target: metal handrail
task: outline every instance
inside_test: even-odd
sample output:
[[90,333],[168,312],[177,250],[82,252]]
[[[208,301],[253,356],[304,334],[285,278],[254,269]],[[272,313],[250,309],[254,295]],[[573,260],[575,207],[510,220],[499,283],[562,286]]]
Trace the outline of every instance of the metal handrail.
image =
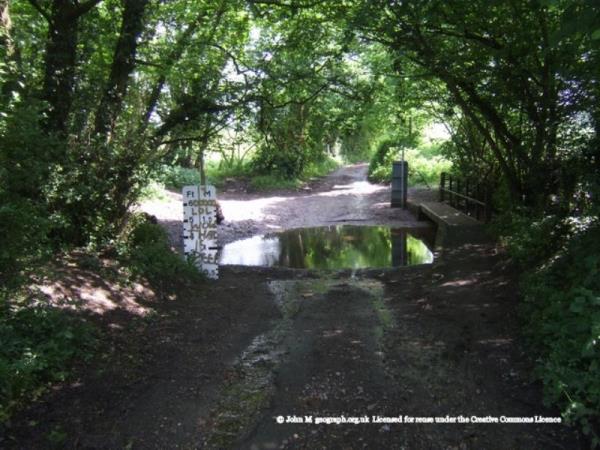
[[483,202],[474,198],[470,197],[449,189],[443,188],[439,188],[445,192],[449,193],[467,200],[473,203],[479,204],[480,205],[484,207],[487,205]]
[[[481,189],[482,185],[478,183],[468,182],[471,180],[462,180],[462,181],[444,172],[441,173],[439,189],[440,197],[440,201],[444,202],[446,199],[444,193],[448,194],[448,202],[452,205],[464,210],[469,215],[474,214],[479,221],[480,215],[483,215],[483,220],[487,222],[490,220],[491,209],[488,200],[490,198],[488,189]],[[468,188],[474,187],[478,196],[482,192],[484,197],[483,201],[479,199],[466,195],[474,191]],[[461,184],[464,188],[464,193],[461,193]],[[463,207],[460,203],[464,203]],[[447,189],[446,185],[450,186]]]

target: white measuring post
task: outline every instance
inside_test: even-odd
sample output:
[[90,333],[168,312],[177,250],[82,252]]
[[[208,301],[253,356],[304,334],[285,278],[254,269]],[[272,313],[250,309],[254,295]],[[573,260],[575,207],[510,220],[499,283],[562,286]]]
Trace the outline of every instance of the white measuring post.
[[195,257],[198,268],[209,278],[214,279],[218,278],[217,250],[216,193],[215,186],[203,185],[184,186],[182,190],[183,202],[183,230],[184,254],[188,257]]

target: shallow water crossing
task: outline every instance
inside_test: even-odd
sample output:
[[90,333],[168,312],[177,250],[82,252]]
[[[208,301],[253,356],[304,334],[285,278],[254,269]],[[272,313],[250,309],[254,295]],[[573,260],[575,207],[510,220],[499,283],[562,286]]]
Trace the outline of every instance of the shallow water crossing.
[[420,230],[397,229],[381,226],[362,226],[344,225],[340,226],[295,229],[277,233],[257,236],[233,242],[224,246],[219,255],[219,264],[228,265],[283,267],[306,269],[351,269],[392,267],[432,263],[433,255],[427,243],[429,237]]

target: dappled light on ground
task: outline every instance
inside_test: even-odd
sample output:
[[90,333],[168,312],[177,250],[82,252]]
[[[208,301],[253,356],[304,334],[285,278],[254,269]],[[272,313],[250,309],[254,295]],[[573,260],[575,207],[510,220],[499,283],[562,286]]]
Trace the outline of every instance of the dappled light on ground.
[[469,278],[470,279],[465,279],[459,280],[449,281],[440,285],[441,287],[460,286],[464,286],[473,284],[477,282],[478,281],[477,279]]
[[30,286],[30,292],[34,295],[39,292],[44,296],[47,302],[58,307],[102,315],[108,312],[121,311],[137,316],[147,316],[152,310],[147,304],[156,300],[156,294],[150,287],[139,282],[135,282],[125,285],[120,281],[112,281],[106,277],[102,277],[96,272],[75,267],[72,265],[66,264],[59,267],[55,273]]

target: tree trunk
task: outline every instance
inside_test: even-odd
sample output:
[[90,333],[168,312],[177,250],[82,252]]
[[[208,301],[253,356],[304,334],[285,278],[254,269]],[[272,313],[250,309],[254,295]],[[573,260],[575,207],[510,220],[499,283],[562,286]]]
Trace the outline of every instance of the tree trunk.
[[14,52],[14,48],[11,36],[12,23],[10,17],[9,8],[9,4],[8,0],[0,0],[0,47],[4,49],[5,57],[10,57]]
[[46,126],[49,132],[53,132],[60,136],[66,137],[68,126],[68,118],[72,103],[76,58],[77,36],[77,17],[73,18],[71,14],[72,4],[67,0],[55,0],[52,4],[51,20],[49,22],[48,35],[45,58],[45,73],[43,93],[44,98],[48,103]]
[[102,0],[88,0],[82,3],[72,0],[53,0],[49,13],[35,1],[30,0],[31,4],[41,13],[48,23],[48,34],[45,57],[45,72],[43,90],[43,99],[48,102],[46,125],[47,131],[62,137],[67,137],[69,114],[71,108],[73,91],[74,87],[78,32],[78,20]]
[[116,46],[108,81],[96,114],[95,127],[96,133],[105,134],[112,131],[116,120],[121,109],[127,90],[129,78],[135,67],[135,60],[137,49],[137,40],[144,27],[143,16],[149,0],[122,0],[123,6],[123,14],[120,34]]
[[0,0],[0,54],[7,64],[7,72],[3,77],[3,83],[0,87],[0,105],[6,105],[10,100],[13,92],[22,90],[19,80],[21,76],[20,67],[20,53],[12,37],[12,24],[9,7],[9,0]]
[[[163,70],[156,82],[148,98],[144,113],[140,122],[139,133],[143,134],[146,130],[149,124],[152,114],[155,110],[167,78],[167,74],[180,59],[194,34],[201,24],[206,15],[206,11],[201,11],[192,23],[180,35],[172,50],[167,56],[163,64]],[[207,45],[212,41],[226,10],[227,4],[226,0],[221,2],[212,21],[212,26],[213,32],[204,45]],[[165,133],[159,131],[155,137],[162,137]]]

